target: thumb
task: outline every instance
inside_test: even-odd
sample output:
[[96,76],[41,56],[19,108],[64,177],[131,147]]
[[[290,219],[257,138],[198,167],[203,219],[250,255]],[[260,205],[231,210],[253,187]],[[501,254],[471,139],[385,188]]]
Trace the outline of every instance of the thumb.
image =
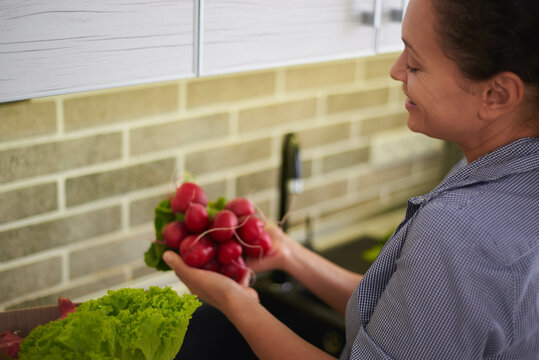
[[163,255],[163,259],[172,269],[175,273],[178,278],[190,289],[190,284],[195,277],[197,276],[193,273],[199,269],[192,268],[187,265],[183,260],[180,255],[173,251],[167,250]]
[[174,270],[176,270],[184,265],[184,263],[180,256],[176,252],[168,250],[166,251],[165,251],[162,257],[165,262],[169,266]]

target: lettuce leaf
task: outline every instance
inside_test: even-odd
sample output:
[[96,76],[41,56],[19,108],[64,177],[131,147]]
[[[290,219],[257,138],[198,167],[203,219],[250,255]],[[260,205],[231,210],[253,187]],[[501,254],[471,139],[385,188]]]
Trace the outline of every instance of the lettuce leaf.
[[134,360],[169,360],[174,358],[181,347],[188,325],[193,313],[201,304],[194,295],[185,294],[180,297],[172,288],[151,287],[147,290],[126,288],[115,291],[109,290],[107,295],[95,300],[90,300],[81,304],[73,313],[64,318],[34,328],[21,344],[19,359],[68,360],[72,359],[89,360],[129,359]]

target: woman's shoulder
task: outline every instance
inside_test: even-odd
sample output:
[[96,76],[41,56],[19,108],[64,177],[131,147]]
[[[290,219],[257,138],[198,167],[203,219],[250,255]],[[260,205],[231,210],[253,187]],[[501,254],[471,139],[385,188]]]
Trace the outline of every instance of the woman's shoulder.
[[473,185],[450,189],[431,198],[422,205],[410,228],[411,238],[424,238],[436,247],[440,246],[455,252],[456,257],[463,251],[489,257],[505,264],[513,263],[534,249],[539,249],[539,222],[536,217],[539,212],[539,170],[532,177],[530,173],[521,173],[506,177],[487,183],[480,182]]

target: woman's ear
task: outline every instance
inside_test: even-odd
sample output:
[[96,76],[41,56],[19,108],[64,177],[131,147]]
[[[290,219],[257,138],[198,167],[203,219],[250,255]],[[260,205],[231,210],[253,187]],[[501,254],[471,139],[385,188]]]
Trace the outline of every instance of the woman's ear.
[[522,101],[524,94],[524,84],[519,76],[512,72],[501,72],[486,82],[483,88],[481,107],[479,111],[480,117],[486,120],[491,120],[501,116],[517,107]]

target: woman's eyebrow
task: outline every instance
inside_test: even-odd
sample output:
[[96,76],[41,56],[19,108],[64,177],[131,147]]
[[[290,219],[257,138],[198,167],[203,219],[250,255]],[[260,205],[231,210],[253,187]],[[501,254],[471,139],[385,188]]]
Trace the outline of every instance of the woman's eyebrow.
[[422,58],[420,54],[418,54],[418,53],[410,43],[406,39],[402,38],[402,41],[406,47],[414,53],[417,57],[421,59]]

